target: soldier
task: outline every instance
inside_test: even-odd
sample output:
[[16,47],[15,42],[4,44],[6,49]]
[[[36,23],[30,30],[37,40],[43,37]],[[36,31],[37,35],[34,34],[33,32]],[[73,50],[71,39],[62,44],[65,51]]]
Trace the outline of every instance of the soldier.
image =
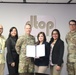
[[29,73],[34,72],[34,65],[32,61],[32,58],[26,57],[26,46],[29,45],[34,45],[35,44],[35,40],[34,36],[33,36],[29,33],[31,33],[31,28],[32,28],[30,24],[26,24],[25,27],[25,35],[21,36],[17,41],[16,46],[16,50],[19,55],[19,67],[18,72],[20,73],[31,72]]
[[70,32],[66,35],[66,40],[68,47],[67,46],[68,50],[67,61],[67,67],[68,75],[76,75],[76,21],[74,20],[70,20],[69,23]]
[[4,75],[4,71],[5,63],[5,53],[4,55],[5,51],[5,39],[3,35],[2,36],[3,31],[3,27],[4,26],[0,25],[0,75]]

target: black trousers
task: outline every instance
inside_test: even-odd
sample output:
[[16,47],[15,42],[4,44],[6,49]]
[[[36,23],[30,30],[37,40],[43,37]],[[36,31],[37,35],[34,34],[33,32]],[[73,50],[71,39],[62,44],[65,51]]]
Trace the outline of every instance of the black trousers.
[[13,61],[15,62],[15,66],[14,67],[10,66],[12,65],[7,62],[7,65],[9,74],[14,74],[18,73],[18,68],[19,60],[15,60],[17,61]]

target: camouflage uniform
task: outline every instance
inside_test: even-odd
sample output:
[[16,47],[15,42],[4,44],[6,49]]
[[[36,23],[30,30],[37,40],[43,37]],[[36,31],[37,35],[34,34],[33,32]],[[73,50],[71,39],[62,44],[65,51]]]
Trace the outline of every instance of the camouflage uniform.
[[0,75],[4,75],[5,62],[5,40],[4,36],[1,35],[0,38]]
[[68,45],[67,49],[68,49],[67,61],[67,65],[68,75],[76,75],[76,31],[72,32],[69,32],[66,37],[66,41]]
[[19,73],[30,72],[34,72],[34,65],[32,61],[31,62],[31,58],[27,57],[26,56],[26,47],[27,45],[31,45],[35,44],[35,40],[34,36],[30,35],[29,36],[26,34],[22,36],[17,40],[16,46],[16,50],[19,55],[19,67],[18,71]]

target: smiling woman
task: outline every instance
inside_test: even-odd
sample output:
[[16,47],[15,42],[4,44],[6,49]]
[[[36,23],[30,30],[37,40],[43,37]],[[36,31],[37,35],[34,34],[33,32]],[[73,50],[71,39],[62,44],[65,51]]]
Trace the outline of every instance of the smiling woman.
[[9,35],[7,41],[6,40],[7,53],[6,60],[7,58],[7,65],[9,73],[9,74],[13,74],[18,73],[18,67],[19,57],[17,53],[16,54],[15,45],[18,38],[18,32],[16,28],[17,27],[12,27],[9,32]]
[[[43,45],[44,43],[45,47],[45,56],[42,56],[35,59],[35,69],[37,69],[37,73],[45,73],[48,67],[49,63],[49,59],[50,51],[50,47],[47,41],[46,42],[46,37],[44,32],[39,32],[37,36],[38,42],[35,44],[39,45]],[[41,51],[42,53],[42,49],[40,49]]]
[[64,43],[60,38],[60,33],[58,29],[54,29],[52,32],[51,37],[52,35],[52,37],[49,43],[50,45],[51,50],[50,53],[50,67],[51,75],[60,75],[62,67],[63,61],[64,47]]

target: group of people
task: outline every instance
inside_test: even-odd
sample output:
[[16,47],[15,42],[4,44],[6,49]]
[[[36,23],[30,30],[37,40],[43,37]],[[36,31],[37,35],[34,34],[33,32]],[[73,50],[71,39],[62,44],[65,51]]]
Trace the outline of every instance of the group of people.
[[[44,32],[39,32],[37,36],[37,41],[36,43],[35,38],[32,34],[31,36],[31,32],[32,28],[30,24],[26,24],[25,27],[25,34],[20,37],[18,37],[18,31],[16,27],[12,27],[9,31],[9,34],[7,39],[6,41],[3,35],[2,36],[3,31],[3,27],[4,26],[0,25],[0,75],[3,75],[4,74],[5,62],[5,57],[4,55],[5,51],[5,47],[7,47],[7,49],[6,60],[9,74],[23,73],[27,72],[32,73],[36,70],[37,73],[45,73],[48,67],[50,67],[50,75],[60,75],[62,67],[63,67],[63,64],[64,60],[63,62],[64,48],[64,43],[61,39],[61,37],[60,33],[58,29],[54,29],[51,34],[51,37],[49,42],[47,42],[46,36]],[[68,51],[67,58],[67,67],[68,75],[76,75],[76,21],[74,20],[70,20],[69,22],[69,26],[70,30],[68,34],[67,32],[66,39],[66,41],[68,46],[67,51]],[[36,45],[34,44],[39,45],[45,44],[45,56],[36,58],[28,57],[26,55],[26,49],[27,45]]]

